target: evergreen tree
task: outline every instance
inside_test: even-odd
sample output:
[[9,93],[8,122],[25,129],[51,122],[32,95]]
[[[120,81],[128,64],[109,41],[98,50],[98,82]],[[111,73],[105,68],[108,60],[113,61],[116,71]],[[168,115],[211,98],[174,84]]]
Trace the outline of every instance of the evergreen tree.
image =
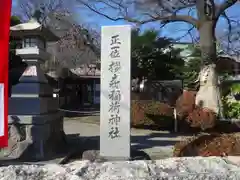
[[184,66],[184,60],[180,56],[180,49],[174,49],[171,45],[171,40],[158,36],[158,32],[153,30],[148,30],[142,33],[138,30],[133,30],[132,35],[132,74],[133,78],[139,77],[137,78],[141,79],[144,77],[153,80],[168,80],[179,79],[181,76],[182,67]]

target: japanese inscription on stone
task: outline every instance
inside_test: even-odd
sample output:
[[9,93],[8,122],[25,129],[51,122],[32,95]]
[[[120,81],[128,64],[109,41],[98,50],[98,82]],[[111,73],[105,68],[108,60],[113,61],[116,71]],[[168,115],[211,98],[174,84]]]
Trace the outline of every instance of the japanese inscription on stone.
[[[123,157],[128,158],[130,155],[130,89],[130,75],[130,38],[131,30],[130,26],[106,26],[102,28],[101,56],[101,109],[100,140],[100,152],[102,156],[117,157]],[[111,145],[111,148],[108,146]]]
[[115,35],[111,37],[111,42],[110,46],[111,50],[109,56],[110,54],[111,60],[109,66],[109,70],[112,74],[111,75],[111,79],[109,83],[109,88],[108,97],[110,101],[109,106],[109,116],[110,114],[109,121],[109,128],[110,126],[109,133],[109,138],[113,139],[116,138],[120,137],[120,133],[118,125],[121,119],[120,114],[120,103],[121,99],[120,82],[120,77],[119,79],[121,67],[121,63],[119,59],[121,56],[120,57],[120,52],[121,40],[119,39],[119,35]]

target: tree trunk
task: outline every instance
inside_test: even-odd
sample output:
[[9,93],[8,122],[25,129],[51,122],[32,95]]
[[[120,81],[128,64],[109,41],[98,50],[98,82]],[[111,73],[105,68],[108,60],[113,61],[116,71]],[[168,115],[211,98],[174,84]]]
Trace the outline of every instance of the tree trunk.
[[216,54],[217,54],[216,50],[216,46],[215,29],[215,23],[211,21],[204,21],[206,22],[202,22],[200,27],[199,28],[200,42],[201,54],[203,65],[206,65],[211,64],[216,62]]
[[199,74],[200,87],[198,92],[196,96],[196,105],[201,106],[199,107],[207,108],[215,112],[218,116],[222,117],[222,109],[221,96],[219,87],[218,74],[216,70],[216,58],[217,54],[216,49],[215,26],[215,22],[207,20],[201,22],[201,24],[199,28],[200,42],[201,53],[202,61],[202,66],[201,70]]

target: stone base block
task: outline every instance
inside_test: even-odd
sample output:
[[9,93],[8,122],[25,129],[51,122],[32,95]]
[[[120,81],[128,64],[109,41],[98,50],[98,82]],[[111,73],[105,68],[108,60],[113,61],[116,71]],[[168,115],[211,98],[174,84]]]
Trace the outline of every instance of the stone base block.
[[102,157],[99,150],[88,150],[83,152],[82,157],[83,160],[88,160],[93,162],[95,161],[99,162],[110,161],[126,161],[143,160],[151,160],[150,156],[146,153],[143,151],[142,151],[131,149],[131,156],[130,158],[110,157]]
[[65,135],[63,129],[63,117],[60,116],[59,118],[48,121],[43,124],[24,124],[19,122],[9,123],[8,127],[9,129],[9,143],[8,147],[4,151],[4,156],[10,158],[17,158],[25,160],[42,160],[46,158],[50,157],[59,152],[65,144]]
[[104,157],[100,155],[100,151],[98,150],[84,150],[80,148],[81,149],[77,149],[66,156],[58,163],[61,164],[66,164],[73,161],[80,159],[83,160],[87,160],[93,162],[97,162],[116,161],[127,161],[144,160],[151,160],[150,156],[146,153],[143,151],[132,149],[131,150],[131,157],[129,158],[111,157]]

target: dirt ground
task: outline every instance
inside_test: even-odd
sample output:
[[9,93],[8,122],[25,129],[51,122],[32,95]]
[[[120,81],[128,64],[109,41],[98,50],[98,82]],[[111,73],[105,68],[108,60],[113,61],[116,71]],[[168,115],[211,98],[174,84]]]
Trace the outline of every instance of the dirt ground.
[[[156,131],[136,129],[131,129],[131,142],[132,148],[145,151],[152,159],[160,159],[165,158],[172,157],[173,149],[174,144],[179,141],[183,138],[188,136],[184,136],[166,131]],[[83,137],[88,139],[88,145],[92,144],[91,142],[95,143],[99,143],[100,128],[99,125],[99,116],[88,116],[84,117],[70,118],[65,118],[64,123],[64,127],[65,133],[69,136],[78,136]]]

